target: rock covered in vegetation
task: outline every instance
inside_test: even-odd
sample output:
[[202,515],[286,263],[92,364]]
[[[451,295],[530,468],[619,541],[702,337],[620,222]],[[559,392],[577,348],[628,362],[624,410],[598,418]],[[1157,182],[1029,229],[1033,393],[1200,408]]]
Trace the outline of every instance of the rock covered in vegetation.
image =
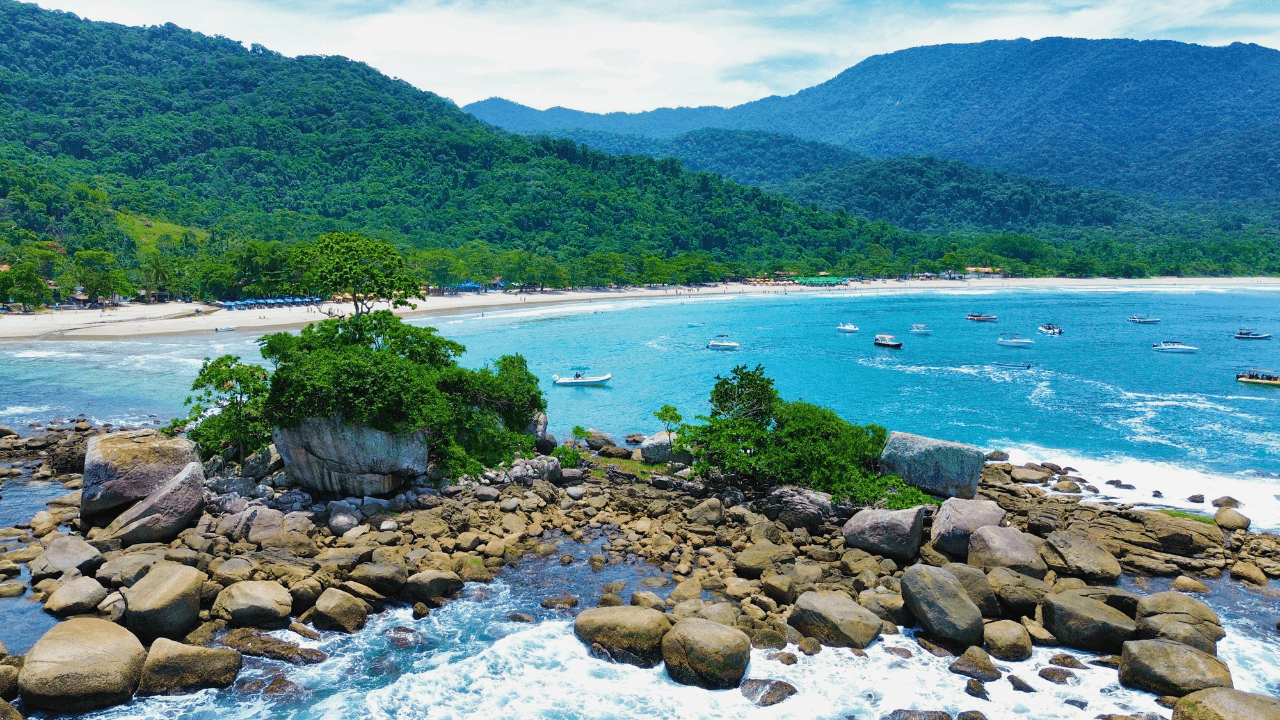
[[130,699],[138,685],[146,653],[138,639],[119,625],[97,618],[74,618],[58,624],[45,633],[27,654],[19,678],[19,688],[24,706],[30,710],[44,710],[62,713],[87,712],[122,703]]
[[273,434],[274,444],[283,459],[287,472],[305,489],[359,497],[388,494],[398,489],[408,480],[426,474],[429,469],[428,439],[424,433],[410,433],[395,435],[375,429],[361,423],[345,423],[335,419],[307,418],[294,428],[277,428]]
[[90,517],[117,510],[142,500],[183,470],[190,463],[199,461],[193,443],[183,438],[168,438],[158,434],[153,430],[137,430],[100,435],[90,438],[86,447],[82,510],[83,516]]
[[751,642],[747,635],[740,630],[701,618],[687,618],[679,621],[662,637],[661,648],[668,675],[679,683],[711,689],[722,689],[738,687],[746,671],[750,658]]
[[880,468],[886,473],[899,475],[909,484],[935,496],[970,499],[975,496],[985,460],[984,452],[973,446],[895,431],[891,433],[880,456]]

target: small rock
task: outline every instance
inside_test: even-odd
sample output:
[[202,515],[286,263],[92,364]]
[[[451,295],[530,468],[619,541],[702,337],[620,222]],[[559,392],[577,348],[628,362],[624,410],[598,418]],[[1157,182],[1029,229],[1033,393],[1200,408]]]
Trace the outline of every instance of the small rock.
[[805,637],[798,644],[798,649],[804,654],[808,656],[813,656],[817,654],[821,651],[822,647],[820,643],[816,638],[810,637]]
[[1075,675],[1071,670],[1060,667],[1047,667],[1041,669],[1037,674],[1042,678],[1056,684],[1063,685],[1067,684]]
[[1030,685],[1015,675],[1008,675],[1007,677],[1014,690],[1019,692],[1032,693],[1036,691]]
[[1232,579],[1241,580],[1257,586],[1265,586],[1269,582],[1267,577],[1258,566],[1248,562],[1237,562],[1231,567],[1230,571]]
[[506,619],[511,622],[526,623],[534,623],[535,619],[529,614],[516,612],[508,615]]
[[949,667],[950,672],[984,681],[991,681],[998,680],[1002,674],[996,669],[987,653],[977,646],[971,646],[954,662]]
[[984,700],[990,700],[989,693],[986,689],[983,682],[973,678],[968,678],[965,689],[966,694]]
[[1189,593],[1208,593],[1209,589],[1205,584],[1195,579],[1185,575],[1179,575],[1174,581],[1172,585],[1172,589],[1180,592]]
[[766,659],[775,660],[785,665],[795,665],[798,661],[797,656],[789,652],[775,652],[766,656]]
[[1082,663],[1075,657],[1069,654],[1063,653],[1059,653],[1050,658],[1049,663],[1052,665],[1064,668],[1077,669],[1087,669],[1087,666]]
[[796,688],[785,681],[768,679],[753,679],[746,680],[741,686],[740,690],[744,696],[754,704],[761,707],[771,706],[784,701],[796,693]]
[[1240,502],[1229,496],[1223,496],[1212,501],[1211,506],[1219,508],[1235,508],[1240,506]]
[[1214,520],[1217,525],[1224,530],[1229,531],[1234,531],[1238,530],[1247,531],[1251,523],[1250,519],[1232,508],[1224,507],[1215,512]]
[[1204,495],[1200,494],[1196,494],[1187,498],[1188,502],[1200,504],[1204,502]]

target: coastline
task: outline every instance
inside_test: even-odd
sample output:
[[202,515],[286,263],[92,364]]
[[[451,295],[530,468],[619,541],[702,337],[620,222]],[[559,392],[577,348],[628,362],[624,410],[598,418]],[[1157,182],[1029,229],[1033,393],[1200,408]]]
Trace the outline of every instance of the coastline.
[[[1280,278],[1262,277],[1210,278],[1167,277],[1143,279],[1087,279],[1051,278],[981,279],[962,281],[870,281],[850,286],[812,287],[790,284],[754,285],[730,283],[698,288],[679,286],[628,288],[622,290],[464,293],[416,300],[417,308],[399,308],[394,311],[402,317],[421,317],[564,303],[584,303],[599,300],[672,299],[718,295],[759,295],[802,293],[843,294],[851,297],[916,292],[981,293],[1006,290],[1190,290],[1215,288],[1280,290]],[[326,317],[306,308],[279,308],[267,310],[226,311],[203,304],[170,303],[166,305],[130,305],[108,312],[95,310],[51,311],[27,315],[0,315],[0,341],[28,339],[86,339],[113,340],[168,335],[210,333],[225,325],[256,332],[296,329]],[[346,303],[324,303],[323,310],[351,314],[352,306]]]

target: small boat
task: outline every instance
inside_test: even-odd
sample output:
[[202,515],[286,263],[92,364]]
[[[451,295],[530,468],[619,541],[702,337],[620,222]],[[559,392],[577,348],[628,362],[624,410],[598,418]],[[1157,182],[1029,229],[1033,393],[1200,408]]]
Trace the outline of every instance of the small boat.
[[838,332],[845,333],[854,333],[859,331],[858,327],[852,323],[843,323],[838,325],[836,329]]
[[971,312],[966,317],[967,320],[982,322],[993,322],[997,321],[997,316],[993,315],[986,315],[979,312]]
[[611,379],[612,375],[608,374],[601,376],[585,376],[580,373],[575,373],[575,377],[561,377],[557,375],[552,376],[554,384],[562,386],[603,386]]
[[1006,336],[1002,336],[997,340],[997,344],[1010,347],[1027,348],[1034,344],[1033,340],[1020,338],[1017,334]]
[[877,334],[872,344],[880,347],[893,348],[901,348],[903,344],[901,341],[897,341],[893,335],[885,334]]
[[914,334],[920,334],[924,335],[931,334],[932,331],[929,325],[922,323],[916,323],[911,326],[910,332]]
[[991,364],[994,366],[1008,368],[1026,369],[1028,370],[1032,368],[1032,363],[1009,363],[996,361]]
[[1127,319],[1129,322],[1139,324],[1156,324],[1162,321],[1158,318],[1151,318],[1135,314]]
[[739,343],[729,340],[727,335],[722,335],[717,336],[706,345],[706,349],[721,351],[731,351],[739,349]]
[[700,327],[704,326],[704,323],[698,322],[688,322],[687,327],[691,328]]
[[1161,341],[1152,345],[1153,350],[1159,352],[1188,354],[1198,352],[1198,348],[1183,344],[1179,341]]
[[1270,339],[1271,335],[1257,332],[1249,328],[1240,328],[1234,336],[1235,339],[1250,339],[1255,340]]
[[223,327],[219,327],[215,328],[215,332],[233,332],[237,330],[237,326],[225,326]]
[[1047,322],[1038,327],[1038,331],[1055,337],[1061,335],[1063,331],[1061,327],[1054,323]]
[[1266,386],[1280,387],[1280,375],[1277,375],[1275,371],[1252,368],[1245,373],[1237,373],[1236,380],[1243,383]]

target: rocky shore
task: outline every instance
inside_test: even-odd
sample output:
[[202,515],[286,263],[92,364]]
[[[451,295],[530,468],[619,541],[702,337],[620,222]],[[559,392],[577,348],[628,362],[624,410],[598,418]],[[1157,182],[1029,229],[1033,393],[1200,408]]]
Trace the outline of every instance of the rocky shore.
[[[671,680],[712,690],[737,689],[760,706],[784,702],[796,689],[749,662],[751,648],[769,648],[769,662],[795,663],[796,653],[867,652],[881,636],[914,627],[920,651],[950,658],[957,689],[972,699],[964,720],[978,719],[991,682],[1031,693],[1070,683],[1080,673],[1112,673],[1121,685],[1157,695],[1174,719],[1280,718],[1280,701],[1232,690],[1231,669],[1216,656],[1224,622],[1196,594],[1208,591],[1201,579],[1226,575],[1268,598],[1280,573],[1280,539],[1249,531],[1249,520],[1230,498],[1218,498],[1212,521],[1110,504],[1085,479],[1052,464],[1009,465],[1001,455],[909,436],[892,439],[883,459],[916,485],[946,498],[941,505],[898,510],[860,508],[802,488],[781,487],[760,498],[691,477],[672,453],[667,434],[619,445],[593,433],[588,467],[564,468],[549,454],[520,459],[439,490],[425,468],[402,462],[396,483],[367,466],[354,470],[320,451],[295,464],[273,446],[238,465],[219,458],[200,464],[191,443],[147,430],[100,428],[78,419],[51,424],[29,438],[0,427],[0,477],[61,482],[69,491],[19,526],[0,530],[0,597],[24,597],[62,620],[21,657],[0,652],[0,697],[30,712],[80,712],[126,702],[136,695],[177,694],[213,687],[285,698],[300,691],[283,672],[245,682],[241,668],[257,663],[306,665],[326,659],[302,639],[362,631],[371,614],[399,603],[427,616],[470,583],[489,583],[507,568],[536,558],[575,562],[565,543],[604,538],[584,573],[623,563],[650,569],[634,593],[611,587],[591,609],[571,594],[550,594],[542,604],[574,617],[574,632],[599,658],[647,667],[663,664]],[[1116,586],[1122,575],[1175,577],[1172,591],[1138,594]],[[1062,648],[1047,669],[1020,669],[1036,645]],[[382,494],[354,497],[331,494],[367,480]],[[938,720],[947,713],[903,710],[886,717]],[[544,453],[554,445],[544,422],[534,427]],[[6,703],[0,718],[21,716]],[[398,627],[408,647],[415,631]]]

